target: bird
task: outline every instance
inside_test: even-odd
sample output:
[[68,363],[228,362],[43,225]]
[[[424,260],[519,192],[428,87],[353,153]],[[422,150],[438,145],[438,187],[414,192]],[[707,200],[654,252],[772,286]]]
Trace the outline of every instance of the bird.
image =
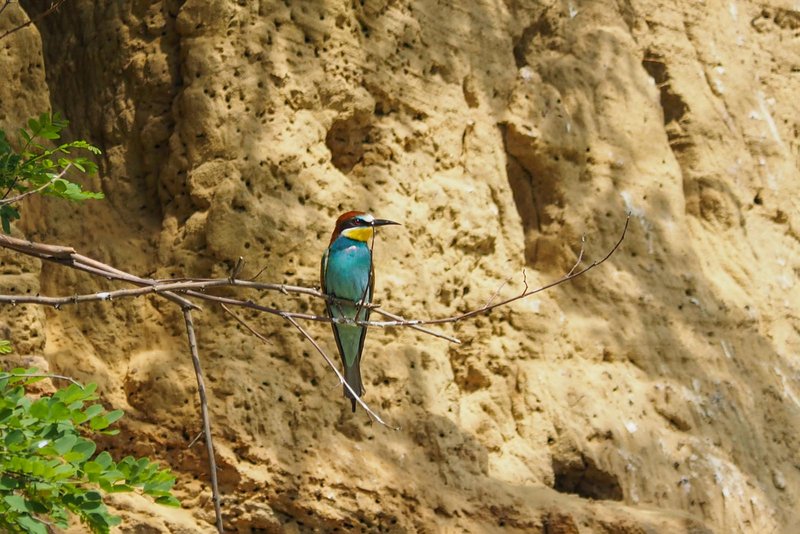
[[[374,278],[374,267],[370,242],[373,238],[376,227],[400,224],[393,221],[375,218],[371,214],[359,211],[349,211],[338,217],[328,247],[322,257],[320,275],[322,292],[335,300],[326,300],[326,312],[330,318],[348,318],[369,321],[370,311],[369,304],[373,298]],[[361,377],[360,367],[367,327],[332,322],[331,326],[343,367],[344,380],[359,398],[363,395],[364,389]],[[344,395],[352,401],[352,412],[356,411],[356,398],[343,383]]]

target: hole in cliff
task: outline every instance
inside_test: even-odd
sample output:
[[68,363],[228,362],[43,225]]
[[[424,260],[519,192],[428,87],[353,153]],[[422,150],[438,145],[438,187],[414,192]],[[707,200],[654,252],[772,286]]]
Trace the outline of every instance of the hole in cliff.
[[516,126],[509,124],[499,124],[506,152],[506,173],[515,203],[523,225],[525,244],[525,262],[530,265],[561,266],[563,253],[561,242],[557,235],[561,231],[560,215],[563,199],[558,184],[559,173],[557,156],[547,153],[536,136],[526,132],[518,130]]
[[349,173],[356,164],[360,162],[364,154],[364,145],[369,138],[369,117],[365,114],[357,114],[347,119],[335,121],[326,135],[326,145],[330,150],[332,164],[343,173]]
[[562,458],[554,457],[552,464],[555,478],[554,489],[562,493],[575,494],[585,498],[620,501],[624,498],[621,486],[616,476],[600,469],[591,458],[580,453],[579,457]]
[[[541,16],[537,21],[524,29],[521,35],[513,40],[513,53],[517,69],[529,64],[526,57],[534,40],[542,41],[549,36],[554,35],[554,30],[553,26],[546,16]],[[543,43],[538,43],[540,48]]]
[[682,97],[674,92],[671,85],[671,80],[664,57],[648,49],[642,62],[643,67],[653,79],[660,92],[660,102],[663,112],[665,125],[674,121],[678,123],[688,111],[688,107]]

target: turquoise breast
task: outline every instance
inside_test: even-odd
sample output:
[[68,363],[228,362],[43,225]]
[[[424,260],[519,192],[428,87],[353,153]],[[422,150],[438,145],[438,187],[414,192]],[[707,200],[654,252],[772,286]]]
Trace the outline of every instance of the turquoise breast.
[[[325,283],[326,291],[330,294],[343,299],[358,301],[365,295],[365,291],[369,283],[371,256],[370,250],[366,243],[339,236],[330,246],[325,275]],[[371,300],[371,295],[366,293],[366,301]]]

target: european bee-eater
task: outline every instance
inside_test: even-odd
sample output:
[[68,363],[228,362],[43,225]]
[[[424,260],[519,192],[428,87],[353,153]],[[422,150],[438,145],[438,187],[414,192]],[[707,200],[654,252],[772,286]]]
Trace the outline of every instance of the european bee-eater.
[[[377,226],[400,224],[389,220],[375,219],[372,215],[357,211],[350,211],[342,215],[337,219],[330,243],[322,258],[321,267],[321,285],[323,293],[341,300],[326,303],[327,315],[333,318],[344,317],[355,319],[363,321],[369,320],[370,310],[368,305],[372,299],[374,284],[374,272],[371,249],[369,243]],[[363,326],[332,323],[332,328],[343,366],[343,374],[346,382],[359,397],[364,393],[360,370],[360,364],[367,328]],[[351,399],[353,413],[356,408],[356,399],[344,386],[344,395]]]

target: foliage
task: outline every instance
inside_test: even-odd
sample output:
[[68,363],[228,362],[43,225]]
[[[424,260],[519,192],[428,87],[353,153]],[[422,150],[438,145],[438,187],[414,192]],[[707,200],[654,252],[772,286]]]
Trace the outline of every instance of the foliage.
[[171,492],[175,479],[168,469],[163,470],[146,458],[135,459],[129,456],[116,463],[107,451],[96,454],[96,444],[84,435],[91,432],[112,435],[119,432],[108,427],[123,415],[121,410],[107,411],[96,400],[96,384],[84,386],[73,384],[49,396],[33,397],[26,394],[26,387],[44,378],[34,369],[15,369],[8,373],[0,373],[0,531],[46,534],[50,524],[66,529],[70,514],[74,514],[95,533],[108,533],[111,527],[120,523],[120,518],[110,514],[103,500],[105,493],[139,491],[154,498],[157,503],[173,506],[181,506]]
[[15,151],[5,132],[0,129],[0,192],[4,192],[0,204],[0,222],[5,233],[10,233],[10,222],[20,217],[19,210],[7,199],[10,193],[17,195],[36,190],[44,194],[74,201],[103,198],[102,193],[84,191],[79,184],[72,182],[65,178],[66,171],[71,168],[90,175],[96,173],[97,167],[95,163],[85,157],[71,155],[74,149],[85,150],[94,154],[100,154],[100,149],[83,140],[68,142],[49,148],[44,145],[60,138],[61,131],[68,125],[68,121],[56,114],[42,113],[38,119],[32,118],[28,121],[27,128],[20,128],[18,143],[21,147],[19,151]]

